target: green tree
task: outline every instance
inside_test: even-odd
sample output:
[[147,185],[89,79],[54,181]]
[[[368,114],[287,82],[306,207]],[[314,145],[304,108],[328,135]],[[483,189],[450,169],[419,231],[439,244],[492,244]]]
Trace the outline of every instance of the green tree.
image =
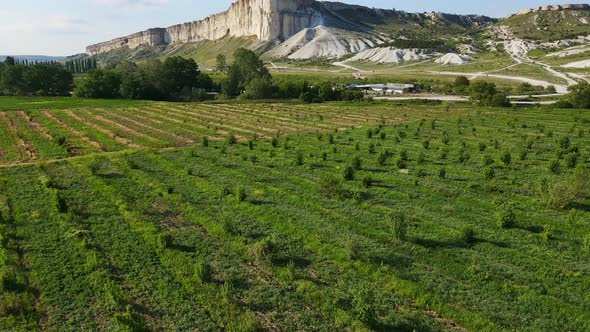
[[455,93],[460,94],[465,94],[469,92],[469,87],[471,83],[469,79],[467,77],[463,76],[459,76],[455,79],[454,83],[454,87]]
[[97,69],[90,71],[84,79],[79,83],[74,91],[74,95],[85,98],[91,98],[112,99],[120,97],[120,93],[119,92],[121,84],[121,77],[119,73],[115,71]]
[[257,77],[252,80],[245,86],[245,90],[242,96],[246,99],[265,99],[272,98],[275,90],[274,86],[271,80],[267,78]]
[[198,86],[200,72],[198,66],[193,59],[187,59],[177,56],[166,59],[163,64],[163,76],[162,76],[164,92],[168,99],[175,100],[190,101],[192,94],[192,89]]
[[216,70],[220,72],[225,72],[228,70],[227,57],[223,54],[218,54],[216,58]]
[[491,105],[494,97],[497,91],[495,83],[490,83],[483,81],[477,81],[472,83],[470,87],[470,100],[475,103],[479,105]]
[[568,87],[568,91],[570,92],[566,95],[564,100],[572,105],[577,108],[590,108],[590,85],[587,81],[582,81],[575,85]]
[[234,63],[228,67],[228,76],[222,84],[222,90],[225,95],[232,97],[238,96],[243,93],[248,83],[257,78],[271,80],[272,78],[268,70],[259,58],[257,54],[250,50],[239,48],[234,54]]

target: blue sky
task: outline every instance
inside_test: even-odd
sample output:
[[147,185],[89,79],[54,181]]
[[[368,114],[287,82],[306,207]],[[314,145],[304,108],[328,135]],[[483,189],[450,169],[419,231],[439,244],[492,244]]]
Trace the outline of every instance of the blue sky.
[[[25,54],[68,55],[83,52],[87,44],[107,40],[153,27],[164,27],[178,23],[195,20],[226,9],[233,0],[200,0],[196,1],[184,0],[53,0],[49,1],[31,0],[0,0],[0,54]],[[357,4],[380,8],[394,8],[412,12],[439,11],[464,14],[474,13],[497,17],[505,16],[525,8],[551,4],[551,1],[526,0],[505,0],[487,1],[461,0],[448,1],[434,0],[339,0],[348,3]],[[568,0],[567,3],[584,3],[589,1],[576,1]]]

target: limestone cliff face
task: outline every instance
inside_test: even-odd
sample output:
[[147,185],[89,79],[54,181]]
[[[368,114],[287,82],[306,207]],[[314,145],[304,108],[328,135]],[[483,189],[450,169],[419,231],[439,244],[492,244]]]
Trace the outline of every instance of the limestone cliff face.
[[202,20],[176,25],[165,29],[161,28],[152,29],[116,39],[106,42],[88,46],[86,51],[91,56],[124,47],[135,48],[141,45],[156,46],[180,43],[198,42],[204,40],[215,40],[228,36],[237,37],[254,36],[260,40],[269,41],[279,41],[287,39],[306,28],[320,24],[322,20],[321,14],[316,8],[315,0],[238,0],[232,4],[227,11],[213,15]]

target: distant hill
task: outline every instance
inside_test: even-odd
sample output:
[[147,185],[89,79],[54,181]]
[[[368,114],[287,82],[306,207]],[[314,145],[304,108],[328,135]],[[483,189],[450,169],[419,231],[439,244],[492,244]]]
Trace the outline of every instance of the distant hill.
[[34,55],[0,55],[0,61],[4,61],[5,60],[7,56],[10,56],[16,59],[21,60],[33,61],[41,62],[56,61],[60,61],[65,59],[67,57],[63,56],[52,56]]

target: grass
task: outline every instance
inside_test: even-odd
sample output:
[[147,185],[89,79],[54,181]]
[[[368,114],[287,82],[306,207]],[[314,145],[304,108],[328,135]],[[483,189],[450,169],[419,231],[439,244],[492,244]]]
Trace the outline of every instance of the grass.
[[[545,181],[567,183],[590,168],[590,113],[581,110],[464,108],[380,104],[335,103],[315,105],[291,104],[160,104],[134,109],[85,109],[94,116],[116,110],[118,115],[148,124],[156,120],[167,133],[197,125],[235,127],[236,144],[227,144],[227,135],[212,135],[207,147],[199,142],[180,147],[164,134],[156,138],[170,142],[170,148],[122,148],[114,153],[95,152],[81,157],[0,167],[0,218],[3,249],[12,258],[1,262],[5,287],[0,299],[0,326],[5,330],[295,330],[330,330],[435,331],[464,329],[482,331],[588,330],[590,267],[584,242],[590,232],[590,198],[587,185],[562,210],[547,206],[538,190]],[[267,139],[240,138],[240,132],[269,129],[282,132]],[[552,160],[563,158],[559,175],[547,169]],[[578,153],[576,169],[566,167],[565,159],[571,153]],[[494,177],[485,178],[482,169],[494,169]],[[138,123],[119,122],[137,130]],[[44,114],[28,111],[33,119]],[[140,144],[133,134],[126,138]],[[80,133],[92,127],[78,126]]]
[[151,103],[147,101],[125,100],[119,100],[89,99],[62,97],[45,97],[41,98],[37,97],[4,97],[0,96],[0,110],[28,110],[51,109],[66,109],[90,107],[124,107],[139,106]]

